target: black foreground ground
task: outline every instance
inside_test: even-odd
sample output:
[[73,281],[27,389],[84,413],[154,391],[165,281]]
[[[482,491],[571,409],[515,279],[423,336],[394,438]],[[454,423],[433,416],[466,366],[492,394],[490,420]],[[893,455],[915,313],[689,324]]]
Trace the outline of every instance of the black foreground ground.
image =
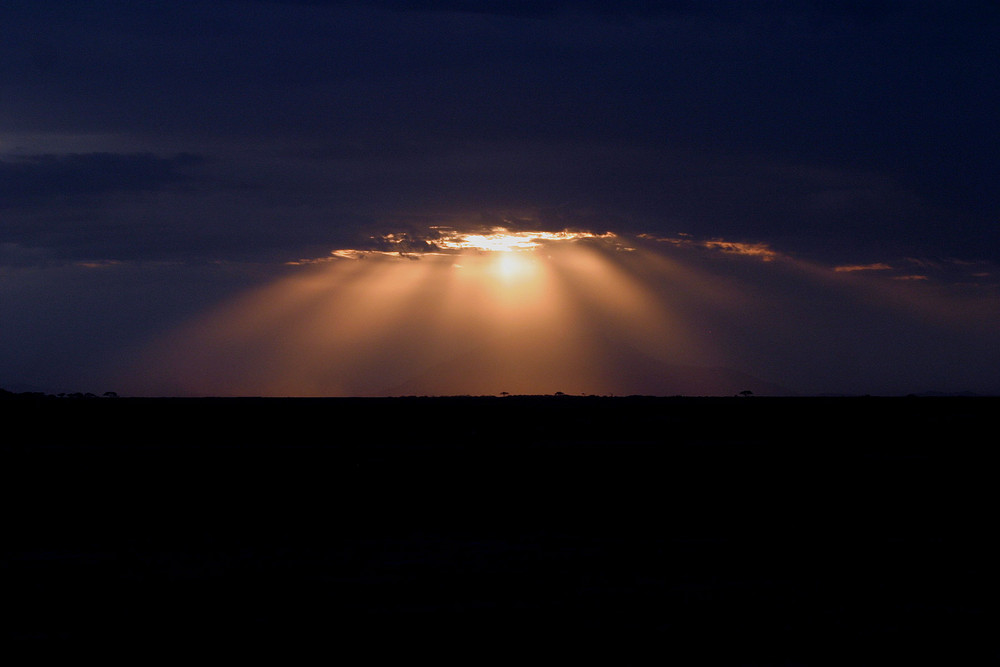
[[271,642],[316,648],[328,659],[360,645],[372,656],[388,651],[441,662],[450,654],[468,665],[513,653],[520,663],[560,662],[560,657],[604,655],[610,664],[905,664],[917,659],[945,664],[995,664],[994,539],[997,471],[993,459],[999,399],[951,398],[622,398],[554,397],[350,399],[10,399],[2,402],[5,502],[4,634],[8,639],[173,646],[209,641],[241,647]]

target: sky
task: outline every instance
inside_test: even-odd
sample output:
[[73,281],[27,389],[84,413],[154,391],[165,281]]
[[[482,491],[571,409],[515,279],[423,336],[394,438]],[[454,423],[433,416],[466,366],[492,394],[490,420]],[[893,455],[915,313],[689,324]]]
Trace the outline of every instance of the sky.
[[930,391],[1000,394],[1000,123],[1000,4],[989,2],[783,0],[719,1],[279,0],[96,1],[6,0],[0,8],[0,386],[9,390],[147,395],[358,395],[539,393],[654,394],[901,394]]

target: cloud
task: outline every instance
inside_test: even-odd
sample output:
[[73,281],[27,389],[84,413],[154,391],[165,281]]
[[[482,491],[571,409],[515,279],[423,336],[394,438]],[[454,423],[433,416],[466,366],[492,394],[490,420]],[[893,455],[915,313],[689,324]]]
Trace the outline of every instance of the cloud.
[[51,205],[52,201],[98,196],[110,193],[132,191],[151,191],[192,180],[185,169],[205,162],[201,155],[181,154],[165,157],[148,154],[119,154],[98,152],[86,154],[65,154],[21,155],[0,159],[0,209],[41,204]]
[[[207,183],[195,175],[195,170],[207,161],[201,156],[185,153],[162,156],[149,153],[89,153],[9,155],[0,159],[0,210],[4,215],[4,223],[0,230],[0,244],[8,245],[8,251],[0,255],[0,261],[10,260],[15,266],[30,257],[52,261],[101,261],[168,254],[180,244],[198,237],[190,233],[191,197],[205,199],[198,193]],[[183,251],[190,256],[193,246]]]
[[[106,134],[110,142],[127,135],[158,157],[185,151],[212,158],[197,185],[213,191],[213,201],[155,202],[162,224],[183,226],[193,252],[239,241],[260,250],[281,245],[286,259],[305,254],[292,237],[313,248],[328,234],[338,243],[369,222],[368,234],[390,219],[467,212],[554,211],[551,228],[564,228],[589,211],[589,228],[747,238],[824,255],[864,247],[874,255],[939,246],[954,252],[996,253],[994,146],[989,139],[994,105],[988,100],[997,47],[990,21],[975,23],[952,13],[931,24],[907,3],[879,3],[877,12],[857,3],[787,2],[761,5],[734,2],[480,2],[402,0],[398,2],[248,2],[56,4],[22,3],[6,17],[10,39],[0,43],[0,86],[18,92],[0,103],[0,120],[8,131]],[[156,180],[149,164],[128,169],[134,185],[78,175],[63,178],[68,192],[130,187]],[[27,175],[7,174],[28,180],[29,187],[1,190],[7,203],[53,191]],[[190,229],[193,215],[216,228],[210,240]],[[243,198],[218,194],[237,182],[256,192]]]
[[758,258],[766,262],[781,257],[780,253],[770,247],[767,243],[759,242],[749,242],[731,241],[720,239],[695,239],[689,234],[683,234],[673,237],[657,237],[650,234],[642,233],[639,237],[659,243],[664,243],[679,247],[696,247],[733,255],[740,255]]
[[892,270],[891,266],[882,262],[876,263],[861,265],[850,265],[836,266],[833,270],[837,272],[847,272],[870,271],[879,271]]
[[[312,6],[367,6],[402,12],[462,13],[481,14],[526,18],[538,18],[566,12],[591,13],[606,16],[638,16],[647,17],[662,14],[692,14],[704,11],[716,11],[721,8],[738,9],[740,4],[729,0],[707,3],[694,0],[618,0],[612,3],[605,0],[268,0],[274,4]],[[230,0],[245,4],[259,3],[265,0]]]

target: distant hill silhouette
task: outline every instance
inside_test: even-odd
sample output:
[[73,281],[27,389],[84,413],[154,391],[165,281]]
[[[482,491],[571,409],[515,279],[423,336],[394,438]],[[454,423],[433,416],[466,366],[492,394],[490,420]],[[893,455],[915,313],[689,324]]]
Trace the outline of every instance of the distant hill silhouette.
[[684,396],[732,396],[749,389],[755,396],[790,396],[796,393],[786,387],[731,368],[668,363],[627,345],[606,343],[598,359],[581,357],[569,346],[562,350],[552,350],[535,361],[512,355],[497,354],[495,350],[503,346],[485,345],[435,365],[403,382],[388,388],[388,395],[493,395],[505,392],[512,394],[552,394],[560,391],[568,394]]

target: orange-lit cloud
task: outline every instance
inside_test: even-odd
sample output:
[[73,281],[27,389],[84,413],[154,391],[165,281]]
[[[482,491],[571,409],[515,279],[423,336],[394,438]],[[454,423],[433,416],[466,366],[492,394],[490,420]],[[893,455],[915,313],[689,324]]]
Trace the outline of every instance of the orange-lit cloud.
[[468,233],[449,228],[437,227],[440,238],[433,242],[436,247],[447,250],[515,251],[536,249],[546,243],[574,241],[582,239],[613,239],[617,237],[612,233],[596,234],[590,232],[565,230],[559,232],[537,231],[512,231],[504,227],[495,227],[483,233]]
[[850,265],[836,266],[833,270],[837,272],[848,272],[871,271],[879,271],[892,270],[893,267],[885,263],[879,262],[880,263],[875,263],[860,265]]
[[658,242],[671,244],[677,246],[699,247],[730,254],[750,256],[758,258],[764,261],[770,261],[780,256],[778,252],[774,250],[766,243],[753,243],[729,241],[719,239],[703,240],[698,240],[685,233],[672,237],[656,237],[646,234],[639,234],[640,238],[648,239]]

